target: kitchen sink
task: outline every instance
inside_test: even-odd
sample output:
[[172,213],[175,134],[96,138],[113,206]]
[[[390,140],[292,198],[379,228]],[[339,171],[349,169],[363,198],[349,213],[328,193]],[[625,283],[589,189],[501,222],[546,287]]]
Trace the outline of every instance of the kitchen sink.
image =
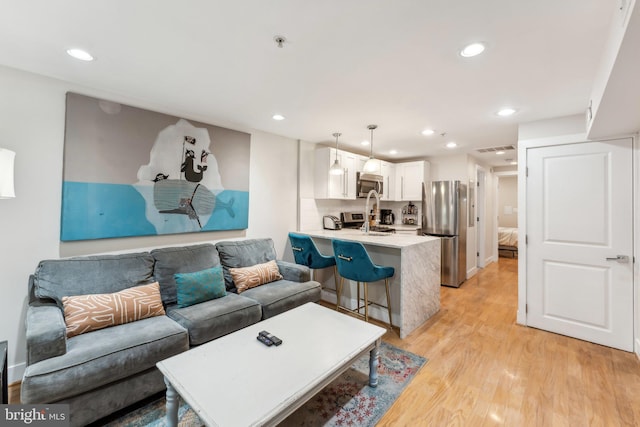
[[384,226],[371,226],[369,230],[371,231],[369,232],[380,232],[386,234],[396,233],[394,232],[397,231],[393,228]]

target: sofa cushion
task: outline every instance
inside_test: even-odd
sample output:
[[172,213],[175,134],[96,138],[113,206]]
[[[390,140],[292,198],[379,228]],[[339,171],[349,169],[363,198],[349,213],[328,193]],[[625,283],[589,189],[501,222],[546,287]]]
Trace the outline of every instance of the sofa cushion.
[[[54,403],[69,405],[69,426],[86,426],[95,421],[100,421],[91,425],[95,426],[112,425],[119,425],[108,421],[115,418],[111,416],[107,419],[101,419],[127,407],[127,414],[133,410],[128,407],[143,400],[166,390],[163,374],[155,367],[147,370],[129,377],[63,400]],[[121,423],[119,427],[130,426]],[[30,426],[35,427],[36,423]]]
[[229,272],[229,268],[236,268],[247,267],[267,262],[272,260],[276,260],[277,256],[272,239],[268,238],[262,239],[251,239],[235,241],[228,241],[218,242],[216,245],[220,259],[220,261],[224,268],[225,281],[228,291],[237,292],[231,276]]
[[61,356],[43,360],[28,366],[25,371],[21,387],[21,403],[51,403],[92,390],[151,368],[159,361],[180,353],[188,349],[188,334],[184,328],[166,316],[159,316],[141,320],[76,336],[67,340],[67,353]]
[[188,307],[182,308],[172,305],[167,307],[167,315],[188,330],[190,343],[193,346],[202,344],[255,323],[261,319],[261,307],[256,301],[233,293],[229,293],[224,297],[208,301]]
[[226,291],[223,274],[221,265],[208,269],[191,273],[178,273],[174,275],[176,283],[177,297],[177,303],[178,307],[185,307],[210,300],[222,297],[226,295]]
[[170,247],[151,250],[151,255],[156,261],[154,274],[155,278],[159,283],[163,302],[166,305],[177,303],[176,283],[174,275],[177,273],[190,273],[200,271],[220,265],[220,260],[215,247],[211,244],[202,244],[193,246],[177,247]]
[[37,297],[54,299],[62,308],[62,297],[67,296],[117,292],[130,287],[153,282],[154,258],[148,253],[133,253],[129,254],[79,257],[67,259],[41,261],[36,269],[34,280],[35,293]]
[[80,334],[156,316],[165,315],[160,295],[158,282],[147,285],[142,285],[126,289],[115,293],[105,294],[97,294],[74,296],[64,296],[62,300],[64,311],[64,316],[67,337],[72,337]]
[[266,319],[291,309],[309,302],[318,302],[321,297],[321,284],[315,281],[310,281],[301,283],[285,280],[281,280],[261,286],[249,289],[242,293],[242,296],[252,299],[260,303],[262,310],[262,319]]
[[278,266],[275,260],[264,263],[255,265],[250,267],[236,268],[230,268],[229,272],[232,278],[238,293],[244,292],[245,290],[281,279],[283,278],[279,271]]

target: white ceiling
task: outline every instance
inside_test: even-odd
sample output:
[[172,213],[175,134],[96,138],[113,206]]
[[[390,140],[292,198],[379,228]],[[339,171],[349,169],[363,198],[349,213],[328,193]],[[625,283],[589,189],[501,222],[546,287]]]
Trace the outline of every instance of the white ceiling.
[[[164,0],[3,0],[0,18],[0,64],[65,80],[141,100],[140,104],[166,105],[168,110],[252,128],[310,142],[333,142],[332,132],[342,132],[341,145],[344,149],[369,151],[359,143],[369,138],[368,124],[378,124],[374,137],[374,155],[392,160],[465,152],[484,147],[517,144],[517,124],[585,112],[616,4],[610,0],[324,0],[320,1],[288,0],[193,0],[184,2]],[[473,41],[484,41],[488,47],[483,55],[472,58],[458,56],[460,48]],[[87,64],[70,58],[64,51],[74,46],[89,50],[97,59]],[[508,104],[519,111],[509,118],[497,117],[495,111]],[[492,154],[478,156],[493,165],[505,165],[504,159]],[[435,136],[425,137],[419,132],[428,127],[437,130]],[[278,34],[288,41],[279,49],[273,39]],[[459,143],[456,152],[443,147],[449,140]],[[270,118],[277,112],[287,118],[279,123]],[[393,148],[399,152],[394,157],[387,152]]]

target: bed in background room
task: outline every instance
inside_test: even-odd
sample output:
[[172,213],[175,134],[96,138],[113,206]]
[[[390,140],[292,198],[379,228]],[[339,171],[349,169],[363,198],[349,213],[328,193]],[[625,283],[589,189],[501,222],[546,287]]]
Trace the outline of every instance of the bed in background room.
[[508,256],[513,258],[517,257],[518,253],[518,229],[513,227],[498,227],[498,242],[499,256]]

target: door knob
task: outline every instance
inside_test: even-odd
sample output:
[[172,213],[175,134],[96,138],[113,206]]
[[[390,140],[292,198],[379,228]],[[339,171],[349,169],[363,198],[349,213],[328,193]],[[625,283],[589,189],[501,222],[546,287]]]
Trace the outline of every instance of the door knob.
[[628,263],[629,261],[629,256],[625,255],[618,255],[615,257],[607,257],[606,260],[609,261],[616,261],[620,263]]

